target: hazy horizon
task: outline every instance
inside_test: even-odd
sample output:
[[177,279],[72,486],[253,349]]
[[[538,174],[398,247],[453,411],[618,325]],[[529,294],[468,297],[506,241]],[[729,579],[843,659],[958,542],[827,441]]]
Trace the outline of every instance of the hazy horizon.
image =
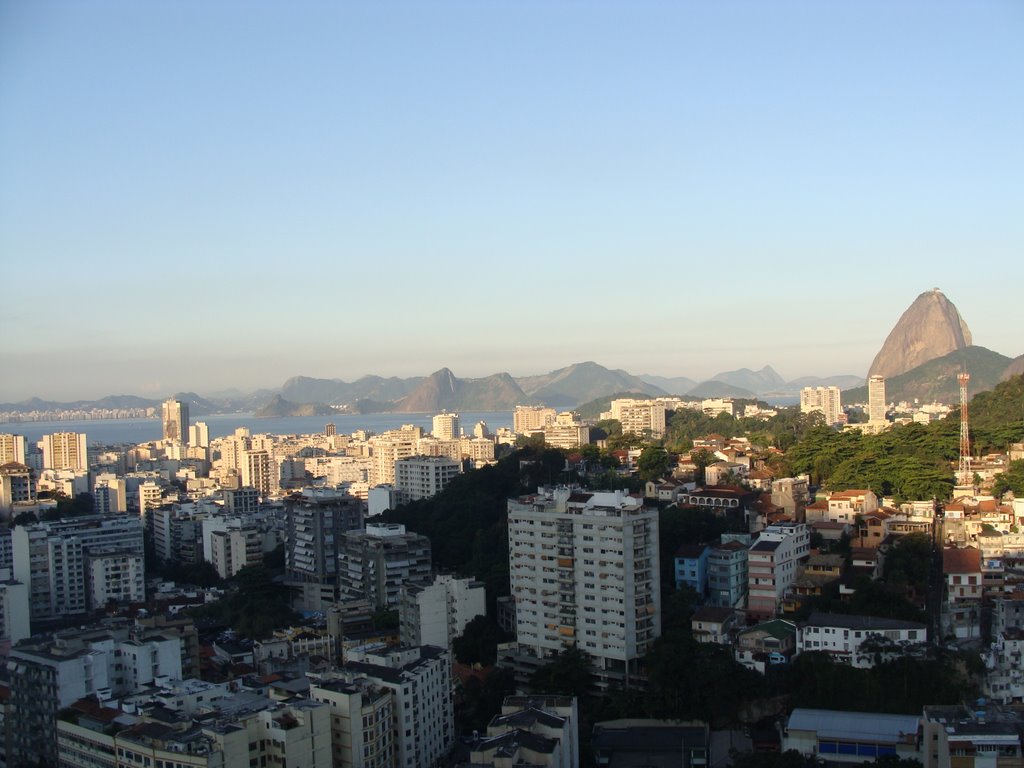
[[863,375],[891,329],[917,296],[937,285],[958,308],[978,344],[1013,358],[1024,352],[1015,288],[1024,283],[1024,100],[1014,97],[1024,76],[1024,5],[1013,0],[828,3],[808,1],[475,3],[468,0],[386,6],[338,3],[50,2],[0,4],[0,276],[3,282],[0,401],[92,399],[114,393],[160,398],[174,392],[275,389],[296,375],[352,381],[368,374],[408,377],[448,367],[459,377],[539,375],[586,359],[632,373],[705,379],[719,372],[772,365],[787,381],[804,376]]

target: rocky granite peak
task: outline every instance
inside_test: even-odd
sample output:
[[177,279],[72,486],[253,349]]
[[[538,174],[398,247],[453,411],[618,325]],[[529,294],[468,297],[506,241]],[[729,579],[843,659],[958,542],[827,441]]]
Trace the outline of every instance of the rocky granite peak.
[[939,289],[935,288],[920,295],[902,315],[873,360],[868,375],[897,376],[927,362],[972,345],[972,337],[969,329],[956,308]]

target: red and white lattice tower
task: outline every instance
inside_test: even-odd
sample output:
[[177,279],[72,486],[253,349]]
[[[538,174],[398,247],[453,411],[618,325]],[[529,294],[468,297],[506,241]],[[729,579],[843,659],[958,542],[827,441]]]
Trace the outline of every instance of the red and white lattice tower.
[[967,389],[970,376],[966,371],[957,375],[960,389],[961,415],[959,461],[957,477],[958,484],[962,486],[970,486],[974,480],[970,467],[971,458],[970,447],[968,417],[968,406]]

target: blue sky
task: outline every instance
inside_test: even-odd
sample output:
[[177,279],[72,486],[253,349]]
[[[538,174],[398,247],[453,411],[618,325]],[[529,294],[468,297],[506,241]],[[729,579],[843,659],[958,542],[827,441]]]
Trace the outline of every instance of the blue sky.
[[97,2],[0,3],[0,402],[35,395],[64,398],[277,386],[293,374],[354,379],[364,374],[417,375],[448,365],[459,376],[535,374],[587,359],[635,372],[703,378],[722,370],[771,364],[785,377],[865,372],[892,325],[918,294],[938,285],[961,311],[979,344],[1013,357],[1024,352],[1024,322],[1020,318],[1024,233],[1024,4],[1017,2],[393,2]]

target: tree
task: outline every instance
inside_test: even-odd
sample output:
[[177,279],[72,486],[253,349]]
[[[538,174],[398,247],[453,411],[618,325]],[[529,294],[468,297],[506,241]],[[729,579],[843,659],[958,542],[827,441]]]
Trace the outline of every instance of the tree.
[[659,446],[646,446],[637,461],[637,466],[642,480],[648,481],[664,477],[670,464],[670,457],[664,448]]
[[1024,460],[1017,460],[1010,463],[1004,472],[999,474],[995,479],[993,487],[993,493],[998,499],[1004,494],[1012,491],[1015,497],[1019,498],[1024,497]]
[[457,661],[463,664],[481,664],[485,666],[493,665],[497,657],[497,645],[510,639],[505,631],[491,618],[485,615],[480,615],[473,618],[466,626],[462,634],[453,640],[453,650]]

